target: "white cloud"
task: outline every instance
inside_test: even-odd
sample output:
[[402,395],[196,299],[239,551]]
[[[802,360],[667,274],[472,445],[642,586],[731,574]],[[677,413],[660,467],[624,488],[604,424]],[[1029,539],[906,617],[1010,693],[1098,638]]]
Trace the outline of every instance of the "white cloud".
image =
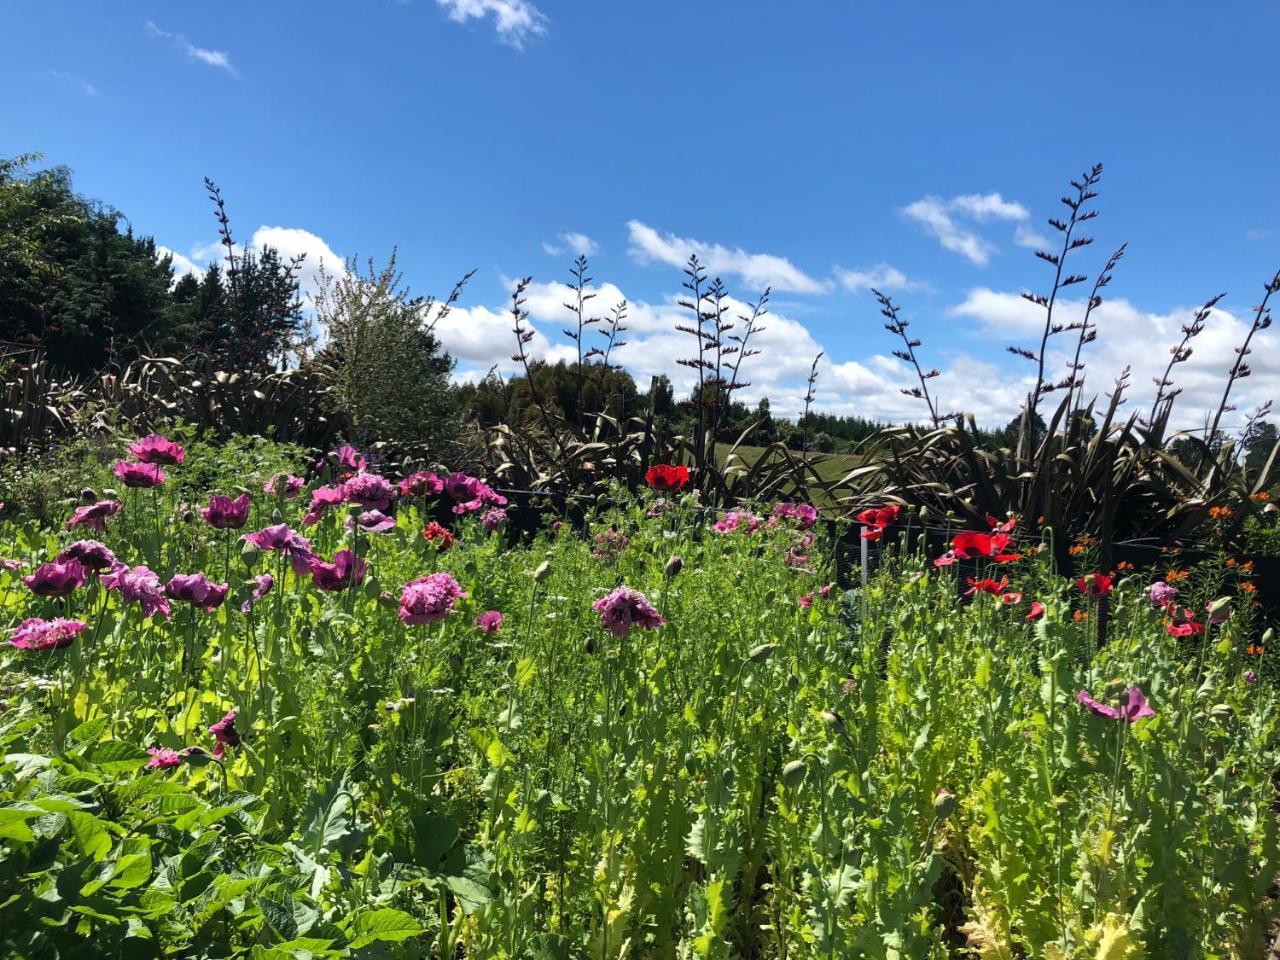
[[982,222],[997,220],[1020,222],[1029,219],[1029,212],[1020,203],[1005,200],[998,192],[984,195],[974,194],[960,195],[949,199],[928,195],[904,207],[902,213],[936,238],[945,249],[958,253],[976,265],[985,266],[997,248],[972,228],[959,222],[958,218]]
[[638,220],[630,220],[628,224],[631,245],[629,251],[634,260],[642,264],[656,261],[682,269],[692,254],[696,254],[710,275],[736,275],[749,287],[758,290],[768,286],[777,291],[813,294],[828,292],[833,284],[828,280],[820,281],[803,272],[786,258],[770,254],[749,253],[741,248],[730,248],[659,231]]
[[874,288],[880,290],[899,290],[908,289],[915,286],[901,270],[882,262],[871,267],[850,269],[835,268],[835,275],[840,284],[851,293]]
[[[320,236],[303,229],[264,225],[254,230],[248,247],[258,253],[265,245],[275,248],[286,263],[294,256],[305,255],[298,274],[302,298],[308,306],[318,286],[321,267],[331,275],[346,274],[346,262]],[[213,262],[221,263],[225,256],[225,248],[219,241],[194,245],[186,256],[166,246],[157,244],[157,256],[171,255],[176,279],[185,274],[202,275]],[[244,244],[235,244],[235,254],[239,257],[245,250]]]
[[[1084,347],[1086,397],[1108,393],[1125,366],[1131,367],[1128,410],[1148,411],[1156,391],[1155,380],[1160,379],[1194,309],[1181,307],[1166,314],[1147,313],[1125,299],[1106,300],[1090,316],[1098,331],[1097,341]],[[1250,321],[1223,309],[1213,309],[1202,333],[1191,342],[1192,357],[1175,367],[1171,377],[1182,391],[1175,403],[1173,421],[1181,429],[1203,428],[1205,416],[1215,412],[1238,346],[1244,339]],[[1028,346],[1043,332],[1044,310],[1016,294],[978,287],[949,311],[950,316],[975,320],[978,333],[987,338]],[[1254,336],[1249,361],[1253,374],[1237,382],[1231,397],[1238,410],[1222,420],[1230,428],[1239,427],[1250,410],[1275,395],[1274,383],[1280,382],[1280,338],[1269,332]],[[1054,378],[1066,377],[1076,341],[1069,331],[1051,338],[1047,372]],[[1084,300],[1059,300],[1055,309],[1055,322],[1068,323],[1082,319]],[[1025,379],[1027,388],[1032,384],[1030,369]]]
[[147,20],[144,25],[148,35],[155,39],[168,41],[181,50],[190,58],[226,71],[233,76],[238,76],[227,52],[223,51],[199,47],[187,40],[183,34],[163,31],[152,20]]
[[525,42],[533,37],[545,35],[547,31],[547,19],[537,6],[527,0],[437,0],[437,4],[444,9],[451,20],[460,23],[492,16],[497,34],[500,41],[518,50],[523,50]]
[[161,259],[165,256],[170,256],[175,281],[185,275],[202,276],[206,269],[206,265],[202,265],[192,258],[186,256],[170,248],[157,244],[156,247],[157,259]]
[[1021,223],[1015,230],[1014,241],[1018,246],[1032,249],[1047,250],[1051,247],[1053,241],[1033,228]]
[[543,242],[542,246],[544,251],[551,256],[561,256],[568,250],[576,256],[593,256],[599,249],[598,244],[586,234],[578,232],[566,232],[558,235],[558,243]]

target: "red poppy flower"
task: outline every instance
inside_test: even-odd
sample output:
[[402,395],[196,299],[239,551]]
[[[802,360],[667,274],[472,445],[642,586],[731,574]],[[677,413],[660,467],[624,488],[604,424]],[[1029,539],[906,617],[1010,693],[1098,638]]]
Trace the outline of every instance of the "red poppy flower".
[[453,545],[454,538],[450,531],[443,527],[438,522],[432,521],[422,533],[423,538],[430,542],[436,543],[438,548],[441,552],[446,551]]
[[1041,619],[1045,614],[1045,607],[1038,601],[1031,601],[1030,610],[1025,619],[1029,621],[1035,621]]
[[1092,573],[1077,579],[1075,584],[1079,590],[1092,599],[1100,599],[1109,595],[1113,588],[1112,576],[1099,573]]
[[857,520],[864,528],[861,535],[864,539],[874,541],[879,540],[888,526],[897,521],[901,509],[900,505],[890,504],[886,506],[866,509],[858,515]]
[[967,581],[971,587],[965,595],[972,596],[979,592],[985,592],[997,596],[1003,594],[1008,586],[1008,578],[1003,578],[999,581],[989,578],[978,580],[970,577]]
[[1002,522],[995,517],[988,514],[985,519],[989,529],[995,532],[1004,533],[1009,533],[1016,527],[1016,517],[1011,517]]
[[1022,602],[1023,595],[1021,592],[1015,591],[1000,593],[1000,599],[1003,604],[1008,605],[1016,605]]
[[677,493],[687,484],[689,477],[688,467],[682,465],[656,464],[647,471],[645,478],[648,485],[658,493],[669,494]]
[[1022,554],[1005,552],[1012,543],[1012,538],[1005,532],[986,533],[974,531],[965,531],[952,538],[952,552],[956,558],[964,560],[979,558],[991,559],[998,563],[1012,562],[1021,558]]

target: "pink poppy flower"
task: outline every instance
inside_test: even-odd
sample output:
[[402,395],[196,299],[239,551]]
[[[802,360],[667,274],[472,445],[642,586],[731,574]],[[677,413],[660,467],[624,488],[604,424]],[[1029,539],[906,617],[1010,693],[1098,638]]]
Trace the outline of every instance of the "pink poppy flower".
[[83,525],[99,532],[105,532],[105,521],[107,517],[113,515],[123,509],[123,504],[113,501],[101,501],[93,504],[76,508],[71,519],[66,524],[67,529]]
[[151,617],[159,611],[167,620],[170,615],[170,608],[162,586],[157,575],[144,565],[139,565],[131,568],[124,564],[120,564],[110,572],[101,576],[101,583],[107,590],[119,590],[125,603],[139,603],[145,617]]
[[1041,619],[1045,614],[1045,608],[1041,602],[1033,600],[1030,606],[1030,610],[1025,619],[1029,621],[1033,621]]
[[599,614],[603,626],[618,637],[625,637],[632,628],[653,629],[663,626],[666,621],[656,610],[642,593],[625,586],[620,586],[609,594],[593,603],[591,608]]
[[202,516],[211,527],[218,529],[239,529],[244,527],[248,520],[250,504],[250,499],[247,493],[233,499],[225,495],[213,495],[208,506],[202,509]]
[[1179,594],[1178,589],[1162,581],[1156,581],[1151,584],[1146,591],[1151,601],[1156,607],[1165,608],[1176,599]]
[[146,769],[170,769],[178,767],[182,761],[181,755],[175,750],[168,748],[148,748],[147,752],[152,756],[146,765]]
[[350,531],[354,531],[358,528],[362,533],[377,534],[388,533],[396,528],[396,519],[377,510],[369,510],[361,513],[355,517],[348,517],[346,521],[346,528]]
[[741,511],[733,510],[727,512],[713,525],[713,529],[719,533],[726,534],[740,532],[751,534],[755,533],[761,526],[761,519],[748,511]]
[[296,575],[305,577],[311,573],[310,563],[313,558],[310,541],[291,529],[287,524],[282,523],[267,527],[259,531],[244,535],[241,539],[265,551],[278,551],[287,556]]
[[332,563],[313,557],[310,562],[310,571],[314,584],[320,589],[332,592],[340,591],[362,583],[368,570],[368,563],[362,558],[357,558],[351,550],[344,549],[336,552]]
[[254,578],[254,586],[249,597],[241,605],[241,613],[248,614],[256,603],[268,594],[274,585],[274,578],[269,574],[264,573]]
[[264,483],[263,489],[265,493],[278,495],[287,500],[295,499],[299,495],[305,484],[303,478],[292,475],[286,474],[282,475],[274,475]]
[[483,633],[488,634],[497,634],[502,627],[504,622],[504,615],[500,612],[495,610],[491,610],[479,615],[475,622],[476,627]]
[[508,517],[506,510],[499,508],[492,508],[485,513],[482,518],[482,524],[483,528],[486,533],[493,533],[501,529],[507,521]]
[[87,570],[96,571],[114,568],[118,562],[114,554],[105,544],[91,540],[81,540],[73,543],[62,550],[56,559],[61,562],[75,560],[81,563]]
[[1148,703],[1144,694],[1138,686],[1131,686],[1118,708],[1100,702],[1091,697],[1087,690],[1079,691],[1076,698],[1079,702],[1092,712],[1102,717],[1132,723],[1140,719],[1155,716],[1155,712]]
[[181,465],[185,458],[185,449],[177,443],[169,440],[161,435],[153,433],[134,442],[130,446],[130,451],[139,462],[150,464]]
[[362,471],[367,467],[367,460],[360,452],[350,445],[342,445],[334,452],[339,467],[347,470]]
[[934,566],[938,568],[948,567],[956,562],[960,559],[956,554],[954,550],[949,550],[934,560]]
[[166,477],[164,470],[156,463],[150,463],[119,460],[114,465],[114,474],[129,488],[151,488],[164,484]]
[[23,578],[24,583],[32,593],[42,597],[64,597],[71,594],[85,582],[87,570],[79,560],[72,559],[64,562],[55,561],[41,564],[34,573]]
[[425,471],[418,471],[400,480],[398,486],[399,494],[404,497],[413,496],[437,496],[443,491],[444,483],[440,477],[433,473]]
[[811,504],[782,502],[775,505],[768,526],[777,526],[779,522],[788,521],[793,523],[802,530],[810,529],[816,523],[818,516],[817,510]]
[[329,508],[340,505],[345,502],[345,497],[341,486],[321,486],[312,491],[308,509],[302,521],[302,525],[313,525],[320,520]]
[[44,651],[64,648],[71,645],[76,637],[86,626],[83,622],[62,618],[47,620],[39,618],[28,618],[14,629],[8,642],[12,646],[18,649],[33,651]]
[[453,576],[442,572],[428,575],[406,583],[402,589],[399,614],[401,620],[410,626],[443,621],[454,611],[456,601],[467,596]]
[[193,574],[175,574],[165,586],[165,593],[172,599],[189,603],[205,612],[212,612],[225,601],[229,588],[227,583],[219,584],[209,581],[203,572]]
[[235,710],[231,710],[219,721],[211,725],[208,729],[209,734],[215,738],[216,744],[213,754],[215,759],[221,759],[225,752],[225,748],[241,746],[242,738],[235,726],[236,714]]
[[385,511],[396,496],[396,490],[388,480],[377,474],[362,471],[347,479],[341,486],[343,496],[346,501],[358,504],[367,509]]

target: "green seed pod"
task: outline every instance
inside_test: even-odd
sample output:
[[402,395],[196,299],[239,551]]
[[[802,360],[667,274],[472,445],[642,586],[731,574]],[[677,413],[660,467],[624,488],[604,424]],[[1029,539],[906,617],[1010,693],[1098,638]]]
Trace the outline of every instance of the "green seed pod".
[[798,690],[800,685],[799,677],[793,673],[788,676],[787,683],[789,689],[793,691]]
[[672,556],[667,562],[664,568],[664,573],[666,577],[673,578],[681,572],[683,565],[683,559],[679,556]]
[[1269,628],[1262,634],[1261,643],[1265,645],[1271,642],[1274,636],[1274,628]]
[[506,668],[506,673],[509,679],[514,679],[517,671],[517,664],[513,661],[509,661]]
[[532,575],[535,582],[540,584],[544,582],[549,575],[551,569],[551,565],[550,561],[543,561],[534,571]]
[[771,643],[766,643],[757,646],[750,651],[748,655],[748,660],[755,663],[760,663],[768,660],[776,649],[776,645]]
[[838,713],[834,711],[829,710],[822,712],[821,716],[824,723],[828,726],[838,731],[843,731],[845,727],[845,723]]
[[251,542],[245,541],[241,547],[240,556],[247,568],[251,569],[255,566],[262,553],[261,549]]
[[786,787],[794,789],[802,782],[807,772],[807,766],[805,760],[801,759],[796,759],[786,764],[783,768],[781,776],[781,780]]
[[935,797],[933,803],[934,810],[937,817],[944,819],[950,816],[955,807],[955,795],[946,789],[940,789]]
[[461,671],[463,666],[463,660],[460,654],[455,652],[450,655],[449,660],[450,667],[453,672],[457,673]]

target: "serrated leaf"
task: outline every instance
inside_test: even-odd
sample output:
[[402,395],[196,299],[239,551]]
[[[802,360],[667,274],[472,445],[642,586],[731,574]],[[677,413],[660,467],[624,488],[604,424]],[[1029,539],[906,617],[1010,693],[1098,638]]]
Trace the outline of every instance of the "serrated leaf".
[[385,908],[358,914],[350,921],[350,949],[359,949],[374,942],[399,942],[424,932],[424,928],[410,915],[402,911],[390,908]]

